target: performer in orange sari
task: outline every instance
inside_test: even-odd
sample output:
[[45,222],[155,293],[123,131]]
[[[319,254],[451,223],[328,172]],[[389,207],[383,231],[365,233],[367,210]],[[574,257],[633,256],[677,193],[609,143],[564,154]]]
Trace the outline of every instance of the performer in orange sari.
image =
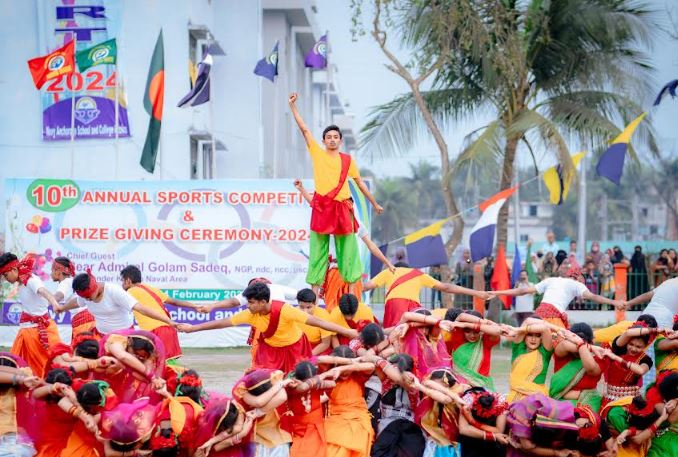
[[308,361],[301,361],[295,368],[293,375],[294,382],[287,386],[288,410],[285,417],[292,415],[288,420],[284,420],[283,427],[289,422],[289,431],[292,435],[292,445],[290,451],[290,457],[316,457],[325,455],[327,447],[324,424],[324,418],[325,412],[321,397],[327,389],[335,387],[335,381],[324,380],[322,376],[318,376],[317,367]]
[[[337,377],[336,385],[329,396],[329,414],[325,421],[325,431],[327,442],[327,457],[366,457],[370,455],[370,450],[375,437],[364,396],[364,385],[376,366],[371,363],[353,363],[332,368]],[[350,359],[355,358],[353,351],[345,346],[339,346],[332,351],[334,356]]]
[[98,428],[98,423],[102,412],[113,409],[118,403],[115,393],[111,390],[109,384],[103,381],[90,381],[84,382],[75,379],[72,386],[75,392],[77,401],[73,402],[67,398],[62,398],[58,404],[67,413],[79,419],[76,423],[72,432],[68,438],[66,446],[62,451],[60,457],[99,457],[105,455],[104,447],[102,443],[98,441],[95,434]]
[[[54,294],[55,299],[59,302],[67,303],[76,296],[72,287],[73,279],[76,274],[75,264],[68,257],[58,257],[53,260],[51,272],[51,279],[58,283],[57,289]],[[72,330],[71,340],[72,342],[79,333],[92,332],[95,328],[95,320],[93,315],[88,311],[86,306],[75,308],[71,310],[71,324]]]
[[248,301],[248,309],[239,312],[228,318],[196,325],[180,324],[177,329],[187,333],[211,329],[227,328],[237,325],[248,324],[260,331],[257,349],[253,362],[253,366],[258,368],[279,369],[285,372],[292,371],[298,361],[310,357],[312,350],[307,338],[302,329],[301,325],[306,324],[353,338],[358,333],[310,315],[288,304],[270,300],[270,290],[266,284],[254,283],[246,288],[243,292]]
[[40,278],[32,273],[35,258],[27,256],[19,262],[16,256],[10,253],[5,253],[0,256],[0,275],[11,284],[18,284],[18,295],[22,311],[20,319],[20,329],[11,348],[10,352],[20,357],[27,362],[33,372],[40,377],[44,377],[44,369],[48,359],[48,352],[50,346],[60,342],[60,338],[55,324],[48,314],[48,304],[56,308],[58,304],[52,294],[48,292]]

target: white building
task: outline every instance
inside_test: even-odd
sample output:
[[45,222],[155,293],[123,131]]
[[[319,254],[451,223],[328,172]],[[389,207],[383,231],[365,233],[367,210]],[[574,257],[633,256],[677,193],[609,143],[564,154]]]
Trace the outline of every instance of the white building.
[[[338,70],[332,66],[328,78],[325,70],[313,71],[304,67],[304,55],[325,31],[316,20],[317,8],[313,0],[105,0],[75,1],[75,6],[94,5],[105,8],[106,24],[117,23],[118,69],[126,96],[131,137],[115,139],[79,139],[75,141],[43,141],[41,94],[34,86],[27,68],[27,60],[52,51],[44,45],[46,33],[57,33],[47,27],[63,2],[59,0],[4,2],[0,37],[5,44],[0,52],[4,67],[1,74],[0,155],[0,194],[6,177],[46,177],[97,180],[135,180],[282,177],[311,177],[310,162],[287,105],[287,96],[292,90],[300,93],[300,110],[319,139],[324,126],[334,121],[345,128],[345,146],[349,153],[355,145],[355,137],[351,130],[352,116],[346,112],[335,79]],[[156,39],[162,27],[164,38],[165,88],[159,162],[152,176],[138,165],[150,118],[142,104],[147,75]],[[211,75],[211,102],[194,108],[177,108],[176,104],[189,90],[188,60],[199,61],[204,47],[215,42],[226,55],[215,55]],[[257,61],[269,53],[279,39],[279,75],[275,84],[252,73]],[[92,32],[92,45],[101,40]],[[329,102],[332,119],[327,116]],[[4,206],[0,215],[4,221]],[[77,28],[78,14],[74,18]]]

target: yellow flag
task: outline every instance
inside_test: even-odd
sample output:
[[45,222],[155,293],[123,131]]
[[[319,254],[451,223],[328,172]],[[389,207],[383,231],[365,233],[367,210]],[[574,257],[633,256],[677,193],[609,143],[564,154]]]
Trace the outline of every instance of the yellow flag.
[[[565,177],[562,172],[560,164],[546,170],[543,175],[543,180],[550,194],[550,203],[554,205],[559,205],[566,200],[573,176]],[[575,167],[577,167],[585,153],[586,152],[580,152],[571,157]]]

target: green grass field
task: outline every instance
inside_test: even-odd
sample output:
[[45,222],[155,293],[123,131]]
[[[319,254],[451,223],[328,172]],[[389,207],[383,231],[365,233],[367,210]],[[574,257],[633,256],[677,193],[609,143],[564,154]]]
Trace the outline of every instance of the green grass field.
[[[249,348],[219,348],[209,349],[185,348],[183,357],[179,360],[180,364],[194,369],[203,377],[205,385],[208,389],[223,392],[230,392],[235,382],[241,377],[243,372],[250,365],[250,357]],[[508,394],[508,380],[510,368],[510,348],[505,344],[494,349],[492,355],[492,369],[491,373],[494,379],[495,386],[500,393]]]

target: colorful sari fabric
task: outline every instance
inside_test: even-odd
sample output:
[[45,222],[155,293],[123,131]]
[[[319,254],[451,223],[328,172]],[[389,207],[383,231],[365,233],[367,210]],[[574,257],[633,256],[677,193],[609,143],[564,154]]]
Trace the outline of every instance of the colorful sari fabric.
[[570,329],[569,321],[566,313],[561,311],[553,305],[546,303],[542,302],[535,311],[535,315],[536,315],[545,321],[552,324],[566,329]]
[[[8,386],[0,386],[0,455],[14,456],[19,455],[31,456],[36,452],[33,443],[38,437],[38,432],[41,425],[37,420],[39,416],[35,414],[35,406],[30,390]],[[33,375],[32,370],[24,359],[16,355],[5,352],[0,352],[0,358],[10,359],[18,369],[25,375]]]
[[[452,355],[452,369],[456,376],[464,378],[472,387],[482,387],[491,391],[495,390],[492,378],[489,376],[491,349],[499,342],[498,338],[494,338],[488,335],[481,334],[481,337],[475,342],[464,342],[456,347]],[[459,332],[458,328],[455,332]]]
[[[610,401],[612,401],[629,396],[633,397],[639,394],[642,386],[642,377],[628,369],[622,364],[616,361],[611,361],[604,373],[605,383],[604,390],[603,405]],[[653,361],[643,352],[637,356],[631,356],[627,354],[620,355],[625,362],[641,364],[644,363],[651,367]]]
[[[106,334],[100,343],[100,351],[99,356],[109,355],[110,346],[115,343],[120,343],[126,348],[129,337],[136,337],[144,339],[150,342],[154,348],[154,353],[147,362],[151,364],[150,371],[155,377],[162,377],[165,365],[165,357],[164,346],[158,337],[150,332],[142,330],[126,329],[128,330],[119,330],[114,333]],[[135,377],[134,372],[130,369],[124,368],[117,373],[105,376],[105,379],[109,384],[118,397],[121,403],[130,403],[140,398],[150,396],[156,402],[160,399],[153,391],[150,380],[140,380]]]
[[528,350],[525,341],[518,343],[514,343],[512,347],[512,364],[509,382],[510,386],[510,391],[507,397],[509,403],[537,393],[548,395],[548,389],[545,384],[550,360],[552,355],[552,351],[548,351],[542,345],[537,349],[532,351]]
[[119,403],[116,407],[101,414],[100,425],[101,434],[104,438],[109,439],[113,442],[121,444],[128,444],[146,441],[150,438],[160,406],[151,404],[148,398],[140,398],[131,403]]
[[290,420],[290,430],[292,437],[292,445],[290,451],[290,457],[310,457],[325,456],[327,445],[325,434],[324,419],[324,409],[321,399],[322,391],[315,389],[311,390],[307,393],[301,393],[297,392],[293,389],[287,389],[288,397],[287,405],[289,410],[287,414],[291,415]]
[[444,341],[441,336],[435,341],[430,341],[425,334],[424,330],[412,327],[408,329],[405,335],[400,341],[400,347],[399,352],[408,353],[412,358],[417,373],[427,373],[432,369],[436,367],[451,367],[451,360]]
[[678,424],[673,424],[666,429],[658,430],[657,435],[653,438],[648,452],[646,457],[678,457]]
[[93,332],[96,327],[96,322],[94,316],[86,309],[72,316],[71,327],[72,325],[72,336],[71,341],[74,341],[78,335],[88,332]]
[[79,420],[68,414],[59,407],[55,401],[45,401],[41,412],[38,416],[41,424],[39,437],[36,441],[37,457],[59,457],[62,451],[66,446],[70,435],[73,431],[76,424]]
[[[570,399],[566,399],[574,405],[579,404],[589,405],[597,413],[600,409],[602,401],[602,396],[597,392],[596,387],[603,373],[596,376],[586,374],[581,359],[568,357],[555,357],[555,370],[550,382],[549,396],[558,400],[564,399],[565,395],[572,390],[581,391],[578,400]],[[604,372],[606,360],[596,359],[596,360],[602,366]]]
[[[269,412],[264,416],[256,420],[254,441],[261,446],[257,453],[258,455],[263,452],[268,453],[267,448],[269,450],[287,446],[292,440],[292,436],[287,432],[281,428],[281,416],[284,411],[283,406]],[[243,394],[265,383],[270,382],[274,384],[282,380],[283,374],[280,370],[263,369],[259,368],[250,372],[238,380],[233,388],[232,393],[234,399],[247,411],[254,409],[243,400]]]
[[655,351],[656,369],[657,373],[667,370],[672,370],[674,371],[678,370],[678,351],[663,351],[658,348],[658,343],[664,339],[664,336],[659,336],[654,344]]
[[[574,405],[567,401],[558,401],[541,394],[533,394],[511,404],[507,418],[507,423],[510,430],[510,434],[517,442],[522,438],[534,441],[540,430],[548,430],[555,434],[571,432],[577,433],[578,428],[575,423]],[[521,457],[527,455],[519,450],[510,448],[508,454],[512,457]],[[558,448],[565,443],[558,441],[554,441],[551,448]]]
[[26,313],[22,313],[21,318],[22,325],[36,325],[33,327],[24,327],[20,328],[9,352],[14,354],[25,360],[28,365],[36,376],[45,377],[45,367],[48,361],[49,347],[57,344],[61,342],[57,327],[54,321],[46,314],[43,316],[32,316]]
[[366,457],[370,455],[370,451],[374,438],[374,433],[364,397],[364,390],[365,376],[354,374],[345,379],[339,379],[330,394],[329,407],[329,414],[325,421],[325,430],[327,442],[327,457]]
[[[426,456],[431,456],[440,457],[444,456],[448,457],[457,455],[457,448],[456,443],[458,439],[458,419],[459,411],[456,403],[442,404],[434,401],[429,397],[424,396],[418,403],[415,409],[415,420],[426,433],[428,441],[425,453]],[[424,380],[430,380],[432,372],[442,370],[452,374],[450,367],[439,367],[431,370],[424,378]],[[451,393],[462,394],[464,388],[459,384],[447,388]],[[430,442],[434,442],[433,446]]]
[[[201,446],[214,436],[216,435],[222,421],[229,409],[232,402],[243,414],[245,410],[238,402],[227,397],[220,397],[217,401],[216,396],[214,400],[208,404],[198,419],[197,430],[195,436],[195,440],[192,448],[196,449]],[[252,440],[254,434],[252,430],[239,444],[220,451],[212,450],[209,455],[215,457],[252,457],[255,455],[256,447]]]
[[[178,452],[178,456],[192,456],[195,451],[193,447],[197,430],[198,420],[204,409],[188,397],[172,397],[164,400],[160,406],[154,425],[154,430],[151,437],[150,442],[152,450],[159,450],[168,447],[176,447]],[[171,433],[169,437],[163,437],[161,427],[164,421],[170,421]]]
[[351,284],[344,281],[338,268],[330,263],[325,276],[325,280],[322,287],[323,291],[323,299],[325,303],[325,308],[329,314],[339,303],[339,298],[346,293],[350,293],[360,298],[362,295],[362,282],[360,281],[353,283],[353,292],[351,292]]
[[[629,428],[628,425],[628,415],[626,407],[632,403],[633,397],[629,396],[609,402],[601,409],[601,416],[618,434]],[[649,442],[639,446],[627,439],[626,442],[618,447],[617,457],[642,457],[646,456],[649,446]]]

